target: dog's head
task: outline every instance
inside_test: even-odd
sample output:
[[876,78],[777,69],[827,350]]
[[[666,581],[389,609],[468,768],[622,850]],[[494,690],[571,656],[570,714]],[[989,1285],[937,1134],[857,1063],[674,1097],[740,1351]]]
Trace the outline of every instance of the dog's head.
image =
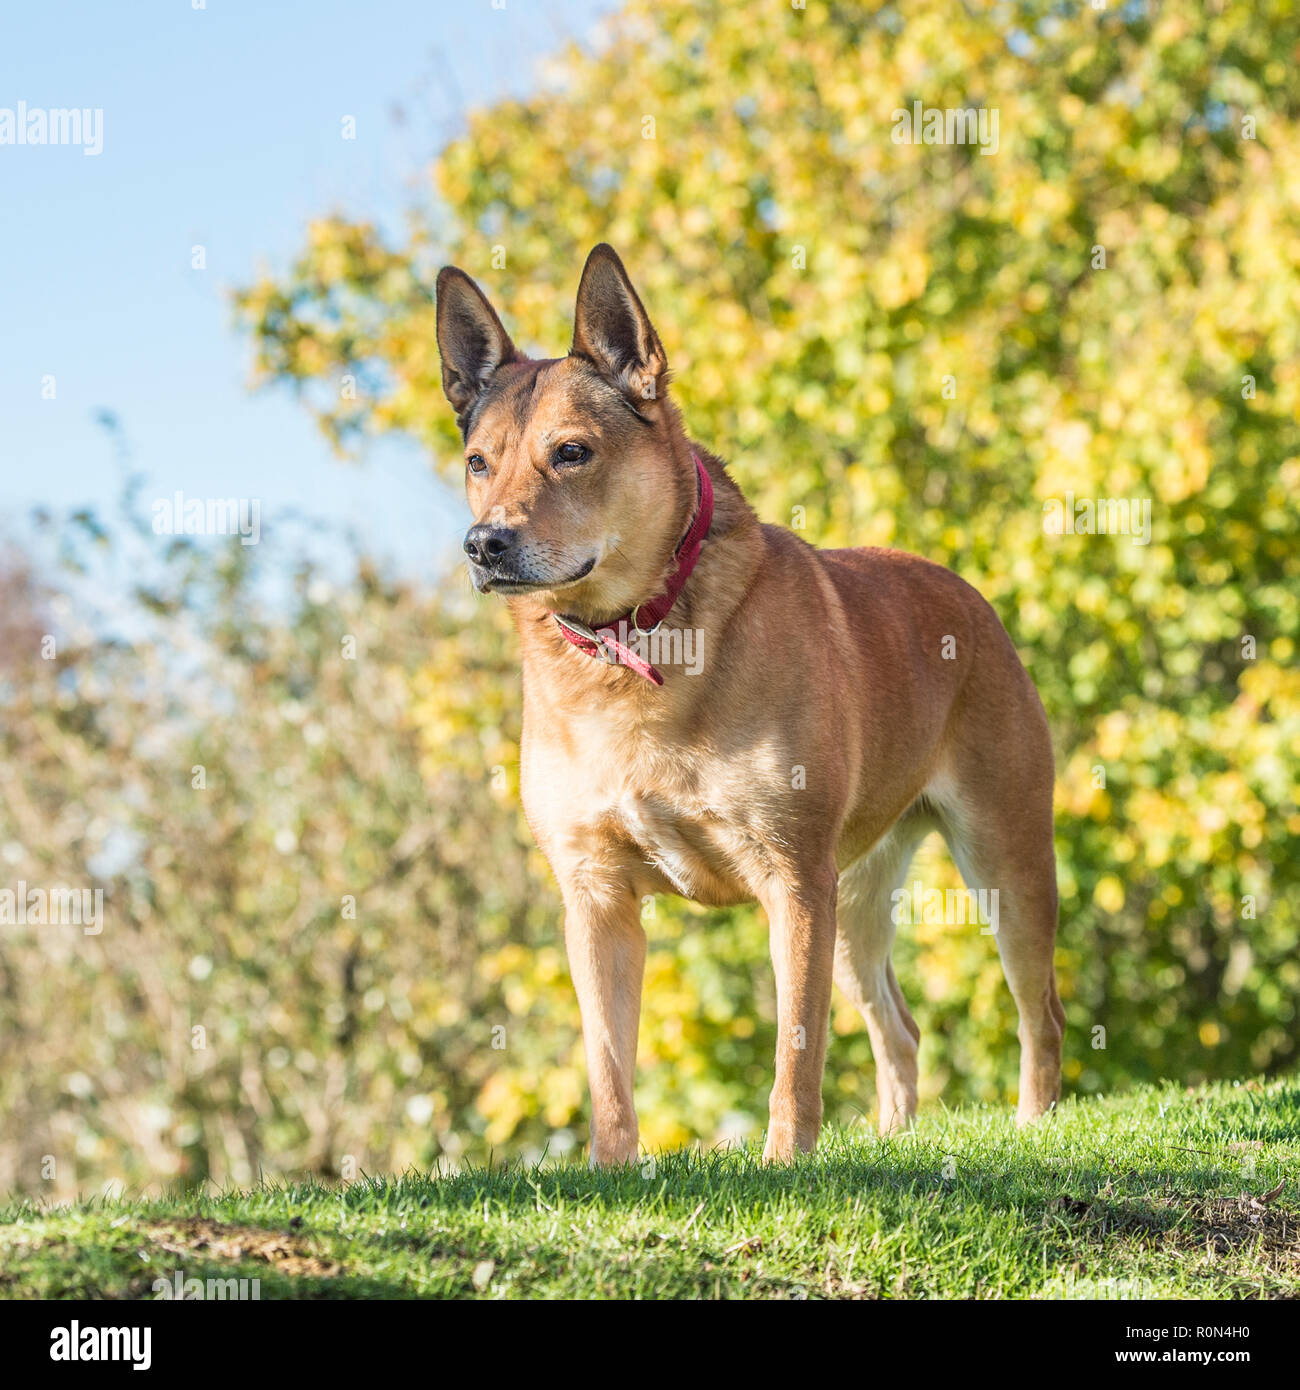
[[602,243],[588,256],[578,292],[572,348],[567,357],[537,361],[519,354],[490,303],[463,270],[446,266],[437,281],[437,332],[444,388],[464,438],[467,492],[474,519],[464,542],[471,576],[479,592],[538,596],[544,605],[583,617],[608,617],[652,595],[695,502],[694,466],[682,463],[683,446],[675,412],[666,397],[668,372],[665,351],[616,252]]

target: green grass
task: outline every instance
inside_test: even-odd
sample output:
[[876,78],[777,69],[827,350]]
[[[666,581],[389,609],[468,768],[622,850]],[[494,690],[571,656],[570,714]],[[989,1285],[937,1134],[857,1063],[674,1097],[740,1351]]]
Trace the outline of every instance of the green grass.
[[[930,1113],[907,1138],[884,1142],[860,1130],[825,1132],[816,1155],[787,1168],[764,1168],[751,1152],[673,1154],[636,1168],[596,1175],[576,1164],[502,1167],[443,1176],[373,1177],[337,1187],[308,1183],[266,1184],[248,1193],[194,1193],[51,1208],[20,1201],[0,1211],[0,1297],[151,1298],[155,1278],[259,1279],[261,1297],[642,1298],[1265,1298],[1300,1295],[1300,1233],[1296,1179],[1300,1172],[1300,1080],[1186,1090],[1171,1084],[1105,1100],[1068,1101],[1045,1123],[1020,1133],[1002,1108]],[[1285,1189],[1268,1204],[1250,1205],[1285,1179]]]

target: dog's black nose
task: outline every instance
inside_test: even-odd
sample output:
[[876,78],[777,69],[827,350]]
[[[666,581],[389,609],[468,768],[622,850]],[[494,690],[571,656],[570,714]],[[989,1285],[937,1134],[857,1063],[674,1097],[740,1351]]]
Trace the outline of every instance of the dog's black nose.
[[488,566],[496,564],[511,548],[515,540],[515,532],[508,527],[487,523],[471,526],[464,543],[464,548],[470,559],[477,564]]

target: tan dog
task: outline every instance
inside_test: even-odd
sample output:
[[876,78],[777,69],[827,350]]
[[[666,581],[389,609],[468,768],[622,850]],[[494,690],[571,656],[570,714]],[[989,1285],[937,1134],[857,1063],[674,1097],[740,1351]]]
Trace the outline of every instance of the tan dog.
[[785,1160],[816,1145],[833,978],[864,1016],[876,1061],[880,1129],[888,1134],[916,1113],[918,1032],[891,967],[895,897],[917,845],[932,829],[942,833],[969,887],[998,890],[997,946],[1020,1015],[1020,1121],[1042,1115],[1058,1098],[1063,1021],[1052,965],[1058,902],[1053,846],[1053,761],[1045,715],[1031,681],[991,606],[955,574],[914,556],[877,549],[818,551],[779,527],[760,524],[718,458],[689,440],[668,394],[666,353],[614,251],[601,244],[588,257],[578,294],[570,355],[535,361],[518,354],[491,305],[462,270],[444,267],[438,279],[437,328],[445,388],[465,440],[468,498],[476,520],[465,541],[475,587],[505,595],[519,633],[523,659],[522,797],[529,823],[563,891],[567,953],[580,1003],[592,1101],[592,1163],[627,1163],[639,1154],[633,1083],[646,941],[639,914],[646,895],[672,892],[711,906],[758,900],[768,916],[778,999],[778,1041],[765,1158]]

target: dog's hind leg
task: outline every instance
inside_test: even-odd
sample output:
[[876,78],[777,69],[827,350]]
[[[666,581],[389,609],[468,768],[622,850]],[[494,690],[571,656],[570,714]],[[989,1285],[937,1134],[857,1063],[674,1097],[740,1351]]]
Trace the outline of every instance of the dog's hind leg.
[[867,1026],[875,1062],[880,1132],[887,1135],[907,1127],[916,1115],[917,1099],[919,1030],[903,997],[889,958],[895,934],[894,892],[901,887],[917,847],[937,823],[919,805],[905,813],[876,845],[847,869],[840,880],[834,978],[841,991],[860,1012]]
[[1017,1120],[1023,1125],[1051,1109],[1059,1097],[1065,1016],[1057,990],[1054,963],[1058,902],[1053,836],[1051,752],[1041,711],[1031,719],[1032,710],[1020,721],[1016,736],[995,744],[991,756],[972,743],[955,749],[949,769],[932,783],[927,792],[939,815],[939,827],[968,888],[978,896],[989,917],[1005,975],[1018,1011],[1021,1052]]

